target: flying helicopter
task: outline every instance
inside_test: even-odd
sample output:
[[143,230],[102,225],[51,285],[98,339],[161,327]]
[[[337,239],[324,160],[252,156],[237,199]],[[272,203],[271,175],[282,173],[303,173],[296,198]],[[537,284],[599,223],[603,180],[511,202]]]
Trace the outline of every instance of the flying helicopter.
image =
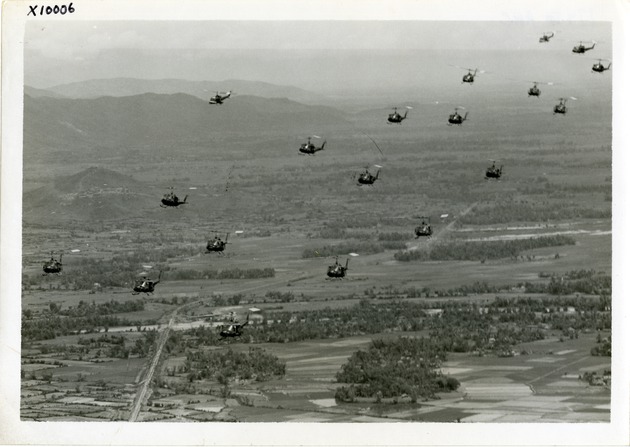
[[412,107],[407,106],[406,109],[404,116],[397,112],[397,107],[393,107],[393,112],[389,114],[387,119],[388,123],[389,124],[393,123],[397,124],[401,124],[403,120],[407,118],[408,111],[412,109]]
[[430,237],[433,233],[432,227],[431,226],[429,222],[428,224],[428,219],[423,216],[421,216],[422,221],[421,224],[414,229],[415,237],[417,239],[421,237]]
[[[327,272],[327,276],[331,279],[341,279],[345,277],[348,269],[349,258],[346,259],[346,264],[344,266],[338,262],[338,255],[335,258],[335,264],[328,266]],[[359,256],[357,253],[349,253],[350,256],[354,257]]]
[[159,271],[158,281],[154,281],[148,280],[145,275],[141,280],[136,280],[133,290],[132,295],[137,295],[141,293],[152,294],[156,285],[160,282],[162,271]]
[[545,32],[539,39],[539,43],[545,43],[550,42],[550,39],[556,34],[553,32]]
[[499,166],[501,167],[496,167],[495,162],[495,160],[491,160],[492,162],[492,166],[491,166],[486,169],[485,178],[486,180],[491,179],[500,179],[500,178],[502,174],[503,165]]
[[554,115],[557,114],[563,114],[563,115],[567,113],[567,109],[566,102],[570,99],[574,100],[578,99],[574,97],[570,97],[568,98],[559,98],[559,103],[554,106],[554,110],[553,111]]
[[378,168],[377,173],[374,175],[370,173],[367,167],[366,167],[365,171],[360,174],[359,175],[357,179],[359,185],[373,185],[375,181],[379,178],[380,169],[383,166],[379,165],[373,165]]
[[216,104],[220,105],[223,104],[223,101],[229,98],[230,98],[232,91],[227,91],[224,95],[219,92],[217,92],[215,96],[211,97],[209,101],[209,104]]
[[349,257],[346,261],[345,267],[338,262],[338,255],[335,258],[335,264],[328,266],[327,275],[330,278],[340,278],[338,279],[344,278],[348,269]]
[[528,90],[528,96],[540,97],[541,93],[542,93],[540,89],[538,88],[538,84],[553,85],[553,83],[551,82],[529,81],[533,82],[533,86]]
[[457,68],[459,68],[463,70],[468,70],[468,73],[464,75],[462,79],[462,83],[467,83],[472,85],[474,83],[475,77],[479,74],[486,73],[486,71],[484,70],[480,70],[477,68],[468,68],[455,65],[451,65]]
[[592,72],[602,73],[607,70],[611,69],[612,62],[609,61],[609,63],[608,67],[606,67],[600,62],[604,59],[597,59],[599,63],[594,64],[592,67]]
[[463,117],[458,113],[459,108],[460,109],[464,109],[465,111],[465,108],[460,106],[455,108],[455,112],[454,113],[449,115],[448,121],[448,125],[450,126],[455,124],[458,125],[462,125],[463,123],[467,118],[468,113],[467,111]]
[[[326,144],[326,139],[323,143],[322,146],[318,148],[312,143],[311,142],[311,137],[308,137],[308,142],[304,143],[299,147],[299,151],[300,155],[315,155],[316,152],[323,150]],[[313,138],[322,138],[316,135],[313,135]]]
[[49,274],[54,274],[61,275],[63,268],[62,263],[62,259],[63,253],[60,253],[59,260],[56,260],[53,255],[54,251],[51,251],[51,257],[49,261],[44,262],[43,267],[44,272],[41,276],[45,276]]
[[579,45],[573,47],[572,52],[576,54],[583,54],[587,51],[594,49],[597,42],[593,41],[592,40],[592,45],[591,47],[587,47],[583,45],[582,41],[580,41]]
[[224,251],[228,242],[229,233],[226,233],[226,240],[222,242],[221,238],[216,235],[215,236],[213,240],[209,240],[206,247],[208,251],[206,252],[217,252],[221,254],[223,254]]
[[183,201],[179,200],[178,196],[175,195],[173,191],[173,187],[171,187],[170,192],[165,194],[161,200],[161,204],[160,206],[164,208],[169,207],[177,207],[180,205],[186,204],[187,196],[185,196]]
[[239,323],[234,321],[234,314],[232,313],[230,319],[232,324],[222,326],[220,331],[220,335],[221,339],[232,338],[241,336],[242,334],[241,330],[249,324],[249,313],[247,316],[245,323]]

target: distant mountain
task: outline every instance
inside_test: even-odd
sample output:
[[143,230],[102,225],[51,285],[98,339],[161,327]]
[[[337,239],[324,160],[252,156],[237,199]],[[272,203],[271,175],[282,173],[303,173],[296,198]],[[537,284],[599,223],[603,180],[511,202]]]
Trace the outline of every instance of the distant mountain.
[[243,95],[232,98],[223,105],[210,105],[201,99],[185,94],[146,94],[122,97],[103,97],[92,99],[73,99],[24,96],[24,146],[25,157],[31,151],[57,149],[84,151],[86,147],[118,148],[122,147],[163,148],[180,147],[185,144],[204,145],[210,144],[214,139],[235,133],[254,133],[272,130],[282,132],[303,134],[305,128],[314,131],[346,122],[344,114],[339,110],[323,106],[310,106],[282,98],[265,99],[260,97]]
[[206,100],[218,91],[224,92],[231,90],[237,95],[251,95],[266,98],[287,98],[291,100],[311,104],[321,104],[326,102],[326,98],[321,95],[295,87],[276,85],[264,82],[237,80],[213,81],[190,81],[178,79],[171,79],[151,80],[131,78],[113,78],[109,79],[96,79],[54,86],[47,90],[65,97],[74,98],[95,98],[105,96],[118,97],[140,95],[146,93],[169,94],[183,93]]
[[117,219],[137,215],[156,201],[144,192],[145,188],[143,184],[130,177],[105,168],[91,167],[76,174],[58,178],[51,184],[25,193],[23,199],[23,215],[26,220],[42,222],[62,219],[91,220],[98,220]]
[[43,97],[47,97],[60,98],[64,96],[49,90],[36,88],[25,85],[24,88],[24,94],[34,98]]

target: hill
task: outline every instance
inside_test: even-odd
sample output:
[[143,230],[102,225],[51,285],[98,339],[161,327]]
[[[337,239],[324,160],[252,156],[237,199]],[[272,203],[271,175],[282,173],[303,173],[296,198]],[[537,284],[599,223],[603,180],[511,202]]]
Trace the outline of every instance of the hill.
[[76,174],[60,177],[50,184],[40,188],[25,193],[23,199],[23,212],[25,220],[35,222],[42,222],[61,219],[94,220],[117,219],[139,214],[139,211],[154,203],[155,199],[144,193],[144,185],[130,177],[105,168],[91,167]]
[[209,97],[219,91],[233,90],[237,95],[252,95],[264,98],[271,98],[284,97],[296,101],[313,104],[322,103],[327,100],[324,96],[296,87],[270,84],[265,82],[237,80],[232,79],[221,81],[192,81],[177,79],[160,79],[156,80],[129,78],[112,78],[110,79],[95,79],[54,86],[47,90],[53,93],[70,98],[95,98],[103,96],[112,96],[116,97],[140,95],[146,93],[167,94],[184,93],[207,101]]

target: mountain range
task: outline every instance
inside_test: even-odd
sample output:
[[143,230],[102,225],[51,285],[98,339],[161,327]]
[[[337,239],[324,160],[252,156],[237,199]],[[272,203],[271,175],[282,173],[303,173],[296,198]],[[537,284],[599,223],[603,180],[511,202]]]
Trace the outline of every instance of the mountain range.
[[178,79],[147,79],[125,78],[111,78],[109,79],[94,79],[78,82],[58,85],[45,89],[35,89],[31,87],[25,88],[25,93],[31,96],[52,96],[72,98],[97,98],[103,96],[112,96],[116,97],[140,95],[146,93],[169,94],[182,93],[206,100],[218,92],[232,91],[234,95],[250,95],[265,98],[284,98],[308,104],[322,104],[326,102],[325,96],[292,86],[280,85],[257,81],[236,80],[232,79],[221,81],[193,81]]
[[186,144],[204,145],[215,137],[219,138],[238,133],[256,133],[272,130],[282,133],[300,135],[320,132],[324,128],[347,123],[344,113],[331,107],[302,104],[286,98],[264,98],[256,96],[239,95],[229,99],[222,105],[209,105],[208,102],[184,93],[168,94],[145,93],[138,95],[119,97],[107,96],[90,99],[79,99],[24,96],[24,148],[25,156],[31,151],[57,149],[139,147],[176,147]]

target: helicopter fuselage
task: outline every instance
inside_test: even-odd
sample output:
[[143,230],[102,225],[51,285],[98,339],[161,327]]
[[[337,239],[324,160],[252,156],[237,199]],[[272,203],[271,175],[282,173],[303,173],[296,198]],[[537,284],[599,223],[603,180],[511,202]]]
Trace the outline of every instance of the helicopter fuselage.
[[360,174],[357,180],[360,185],[373,185],[374,183],[378,178],[380,170],[378,171],[377,171],[376,175],[373,175],[368,172],[367,172]]
[[187,204],[186,199],[187,201],[187,195],[185,196],[183,201],[180,201],[178,197],[173,195],[169,195],[167,194],[161,199],[162,207],[177,207],[181,205]]
[[533,87],[528,90],[528,96],[532,96],[539,97],[541,93],[540,89],[537,88],[537,87]]
[[467,112],[466,115],[462,117],[461,115],[456,112],[456,113],[449,115],[448,121],[448,125],[462,125],[463,123],[467,118]]
[[610,69],[611,64],[610,63],[608,67],[604,67],[604,65],[600,63],[593,65],[592,70],[593,72],[602,73],[605,71]]
[[62,270],[62,266],[60,262],[55,261],[53,262],[45,263],[43,267],[44,274],[60,274]]
[[502,170],[503,166],[497,168],[494,165],[488,168],[487,167],[486,173],[485,175],[486,179],[498,179],[500,178],[502,174]]
[[430,237],[433,233],[431,226],[427,224],[424,223],[417,227],[416,227],[414,231],[416,239],[420,237]]

